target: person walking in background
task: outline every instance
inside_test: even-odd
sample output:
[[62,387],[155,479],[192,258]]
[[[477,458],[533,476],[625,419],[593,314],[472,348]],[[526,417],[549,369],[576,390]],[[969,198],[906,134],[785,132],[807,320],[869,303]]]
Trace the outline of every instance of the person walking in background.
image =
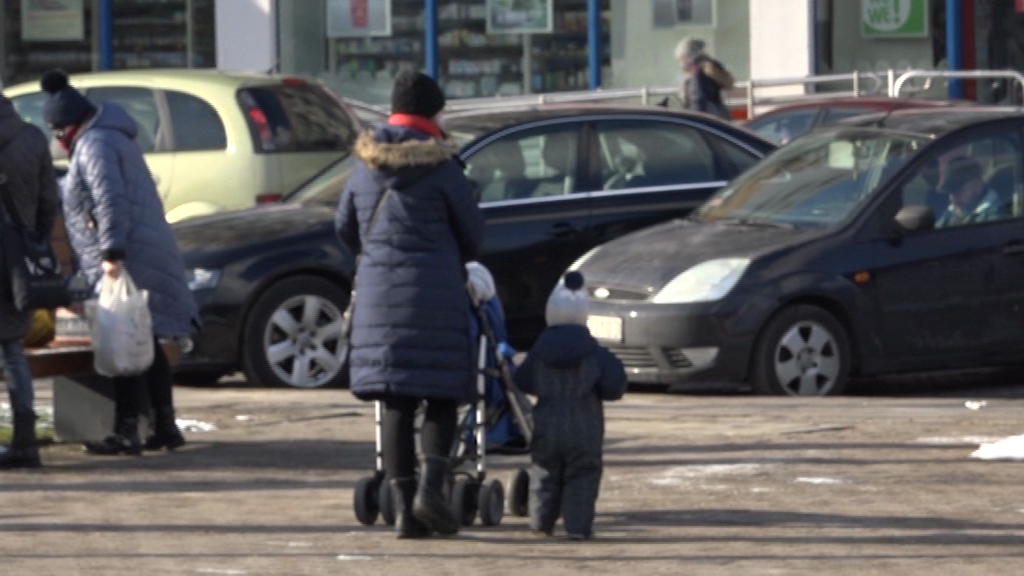
[[[85,443],[84,450],[95,455],[140,454],[143,450],[175,449],[186,443],[176,424],[172,395],[173,375],[163,344],[186,343],[198,326],[198,310],[184,275],[184,265],[151,174],[135,140],[137,125],[124,109],[113,102],[95,106],[70,85],[66,73],[52,70],[42,77],[42,88],[49,96],[44,108],[44,118],[71,159],[63,187],[63,208],[68,235],[79,266],[95,292],[105,275],[115,279],[127,270],[139,289],[147,291],[154,332],[154,362],[142,376],[114,378],[115,412],[113,433],[100,441]],[[154,432],[142,446],[137,431],[144,385],[155,413]]]
[[721,91],[733,88],[734,80],[726,68],[717,60],[705,53],[705,41],[687,36],[676,46],[675,57],[684,69],[684,78],[680,95],[684,108],[710,114],[729,121],[731,118]]
[[604,414],[602,402],[621,399],[628,385],[623,364],[608,350],[600,346],[590,334],[586,325],[588,314],[588,295],[584,287],[584,277],[578,272],[570,272],[551,294],[546,307],[547,327],[516,372],[515,381],[522,392],[536,396],[537,402],[533,410],[534,432],[531,448],[531,459],[529,507],[531,528],[540,535],[550,536],[560,515],[570,540],[593,539],[593,523],[603,469]]
[[[51,157],[46,137],[39,129],[23,121],[7,98],[0,94],[0,194],[7,196],[0,205],[1,211],[12,205],[16,213],[8,215],[31,229],[38,238],[49,238],[54,228],[59,209],[59,200]],[[9,266],[4,266],[0,272],[0,348],[14,425],[12,441],[7,451],[0,455],[0,468],[37,467],[41,465],[36,438],[33,382],[25,354],[23,341],[30,325],[31,310],[18,310],[14,303]]]
[[[432,532],[455,534],[459,526],[442,492],[449,465],[448,458],[456,434],[458,406],[473,395],[473,362],[465,263],[475,259],[482,244],[484,220],[454,146],[437,124],[446,100],[436,81],[419,72],[402,72],[394,81],[391,116],[385,125],[358,138],[355,150],[358,160],[343,193],[336,217],[338,239],[358,258],[350,334],[350,388],[359,399],[384,401],[383,459],[396,507],[396,526],[399,538],[426,537]],[[424,456],[417,484],[414,427],[416,410],[423,402],[427,403],[420,438]]]

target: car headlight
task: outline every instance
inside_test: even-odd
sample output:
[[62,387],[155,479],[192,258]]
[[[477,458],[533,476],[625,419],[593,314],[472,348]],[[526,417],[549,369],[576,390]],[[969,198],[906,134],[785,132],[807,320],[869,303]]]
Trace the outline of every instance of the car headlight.
[[186,271],[186,278],[190,290],[193,291],[207,289],[212,289],[216,287],[221,277],[221,270],[214,270],[198,268]]
[[673,304],[717,301],[725,297],[735,286],[750,263],[748,258],[722,258],[703,262],[690,268],[677,276],[656,294],[650,301],[661,304]]
[[566,271],[567,272],[578,271],[598,250],[601,247],[599,246],[593,248],[580,257],[575,261],[572,264]]

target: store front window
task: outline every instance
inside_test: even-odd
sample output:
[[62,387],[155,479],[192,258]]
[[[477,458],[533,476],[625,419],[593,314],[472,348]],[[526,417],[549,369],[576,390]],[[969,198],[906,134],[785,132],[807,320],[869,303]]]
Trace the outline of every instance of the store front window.
[[[60,68],[70,73],[86,72],[100,69],[102,65],[99,0],[0,0],[0,81],[7,85],[38,79],[48,69]],[[112,68],[214,67],[216,56],[214,18],[214,0],[111,0]]]
[[[589,82],[587,24],[587,0],[532,0],[510,4],[489,0],[439,0],[438,31],[440,81],[450,99],[587,89]],[[424,1],[420,0],[326,0],[326,17],[304,17],[294,10],[318,10],[314,2],[306,6],[293,0],[279,12],[283,73],[316,73],[344,96],[371,103],[388,103],[393,77],[403,69],[424,69],[425,63]],[[602,0],[602,37],[604,66],[610,65],[609,0]],[[326,55],[319,71],[308,70],[308,60],[296,55],[310,52],[319,43]]]

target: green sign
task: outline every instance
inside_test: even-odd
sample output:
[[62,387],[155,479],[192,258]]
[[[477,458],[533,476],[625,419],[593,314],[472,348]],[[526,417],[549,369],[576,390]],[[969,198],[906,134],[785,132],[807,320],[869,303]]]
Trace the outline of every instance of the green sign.
[[862,35],[867,38],[920,38],[929,36],[930,27],[928,10],[929,0],[861,0],[861,9],[862,19],[861,23]]

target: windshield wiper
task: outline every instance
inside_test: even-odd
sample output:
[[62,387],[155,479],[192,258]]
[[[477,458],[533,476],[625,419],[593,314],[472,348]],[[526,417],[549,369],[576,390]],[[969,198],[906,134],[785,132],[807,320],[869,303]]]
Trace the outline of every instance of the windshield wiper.
[[787,229],[791,230],[797,228],[794,224],[783,222],[760,219],[745,218],[739,217],[734,217],[718,220],[719,223],[730,225],[736,225],[754,227],[767,227],[772,228]]

